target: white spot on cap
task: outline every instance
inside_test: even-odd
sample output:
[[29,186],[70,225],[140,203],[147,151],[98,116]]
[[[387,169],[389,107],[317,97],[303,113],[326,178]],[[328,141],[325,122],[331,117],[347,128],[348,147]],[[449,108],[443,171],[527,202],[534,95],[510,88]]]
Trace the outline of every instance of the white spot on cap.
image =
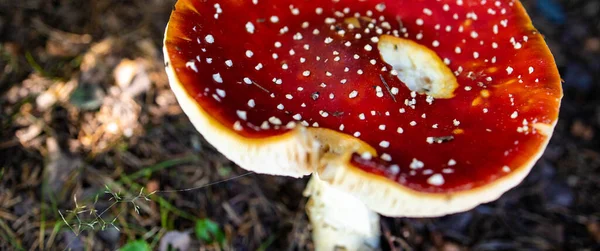
[[246,23],[245,27],[248,33],[253,34],[255,30],[255,26],[250,22]]
[[435,174],[431,176],[427,179],[428,184],[435,186],[440,186],[444,184],[446,182],[441,174]]
[[385,161],[391,161],[392,159],[392,158],[389,154],[385,153],[383,153],[380,158]]
[[236,121],[233,126],[234,130],[238,131],[242,131],[243,129],[242,125],[241,125],[240,121]]
[[291,129],[295,128],[296,127],[296,123],[294,121],[290,121],[286,126],[286,128]]
[[400,171],[400,167],[399,166],[394,164],[395,165],[391,165],[389,168],[389,172],[393,175],[397,175]]
[[390,146],[390,142],[386,141],[381,141],[379,144],[380,147],[384,148],[388,148]]
[[218,83],[223,83],[223,80],[220,74],[221,73],[215,73],[217,74],[213,74],[213,77],[212,75],[214,81]]
[[213,36],[209,34],[210,35],[205,36],[205,41],[210,44],[214,43],[214,38]]
[[226,92],[224,90],[220,89],[216,89],[217,94],[221,97],[224,98],[226,96]]
[[423,13],[429,16],[430,16],[434,13],[430,10],[432,9],[424,8],[423,11]]
[[299,33],[296,33],[293,37],[294,40],[302,40],[303,38],[302,34],[298,32]]
[[190,61],[186,63],[186,67],[189,68],[195,72],[198,73],[198,70],[196,66],[194,61]]
[[509,66],[506,68],[506,70],[509,75],[512,74],[513,70],[513,68]]
[[433,144],[434,142],[434,138],[432,137],[428,137],[427,136],[426,141],[428,144]]
[[272,116],[274,117],[270,117],[269,119],[269,122],[275,125],[281,125],[282,123],[282,122],[279,118]]
[[444,168],[443,170],[442,168],[442,173],[448,174],[453,173],[454,173],[454,169],[450,168]]
[[239,118],[243,120],[247,120],[247,113],[246,111],[238,110],[236,112]]
[[420,169],[424,167],[424,163],[415,158],[413,158],[412,162],[411,162],[409,167],[412,169]]
[[299,9],[297,8],[291,8],[291,11],[293,15],[299,15],[300,13]]

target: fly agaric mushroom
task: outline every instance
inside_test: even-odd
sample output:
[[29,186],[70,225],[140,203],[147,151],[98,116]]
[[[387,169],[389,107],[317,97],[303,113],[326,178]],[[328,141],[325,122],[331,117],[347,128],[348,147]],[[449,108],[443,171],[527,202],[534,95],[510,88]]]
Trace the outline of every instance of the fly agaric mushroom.
[[280,0],[226,1],[207,0],[203,1],[178,0],[166,30],[165,47],[166,66],[172,88],[183,109],[199,132],[222,153],[243,168],[259,173],[297,177],[314,174],[307,191],[311,198],[307,210],[312,223],[317,250],[326,250],[338,246],[351,250],[378,245],[378,213],[388,216],[431,217],[464,211],[493,200],[522,181],[546,147],[556,123],[562,94],[559,75],[552,56],[542,37],[535,29],[520,2],[516,0],[442,0],[284,1]]

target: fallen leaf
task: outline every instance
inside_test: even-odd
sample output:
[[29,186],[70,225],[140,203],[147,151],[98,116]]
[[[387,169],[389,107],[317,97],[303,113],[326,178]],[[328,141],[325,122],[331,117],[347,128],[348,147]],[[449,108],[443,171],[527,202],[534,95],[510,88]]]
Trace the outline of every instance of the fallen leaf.
[[184,251],[188,250],[191,242],[191,238],[189,233],[185,232],[173,231],[168,231],[161,239],[159,249],[161,251]]
[[142,240],[138,240],[136,241],[130,242],[123,246],[124,247],[119,248],[120,251],[149,251],[151,250],[149,244]]

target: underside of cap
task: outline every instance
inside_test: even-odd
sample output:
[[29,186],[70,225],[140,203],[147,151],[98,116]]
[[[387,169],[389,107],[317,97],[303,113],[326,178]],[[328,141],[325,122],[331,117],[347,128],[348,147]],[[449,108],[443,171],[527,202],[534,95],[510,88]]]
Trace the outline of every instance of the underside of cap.
[[[484,181],[477,181],[475,186],[466,186],[445,190],[438,188],[407,187],[391,179],[380,171],[378,162],[369,162],[373,167],[360,167],[363,160],[368,161],[381,157],[382,153],[373,142],[368,143],[360,139],[356,134],[352,135],[330,128],[301,125],[288,126],[281,125],[281,130],[271,131],[269,135],[253,136],[244,131],[236,130],[236,124],[232,125],[225,123],[222,115],[202,105],[198,101],[201,97],[192,95],[189,85],[180,76],[182,69],[176,68],[172,62],[174,52],[184,48],[177,47],[168,49],[169,43],[168,39],[169,25],[165,37],[165,54],[166,68],[171,86],[182,108],[199,132],[218,150],[241,167],[258,173],[296,177],[300,177],[317,172],[320,178],[334,187],[360,198],[372,210],[387,216],[431,217],[468,210],[480,204],[497,199],[501,194],[518,184],[529,172],[547,145],[556,122],[558,107],[548,112],[543,123],[528,125],[538,130],[535,143],[523,146],[533,148],[523,151],[528,155],[518,157],[519,166],[511,166],[508,172],[500,176],[494,176]],[[530,38],[529,46],[536,46],[536,55],[544,55],[542,61],[554,64],[550,52],[538,33],[534,33]],[[554,97],[556,84],[560,88],[559,76],[555,68],[546,73],[546,80],[553,87],[547,89],[549,102],[560,104],[560,96]],[[521,25],[532,29],[531,22],[520,3],[516,2],[515,12]],[[481,99],[472,101],[474,107],[485,101],[487,90],[482,90]],[[221,74],[211,76],[219,84],[224,84]],[[252,80],[242,79],[249,85],[261,86]],[[255,26],[245,26],[248,31],[254,33]],[[253,52],[246,51],[246,57],[251,58]],[[455,129],[456,137],[462,133],[459,129]],[[198,73],[195,63],[190,68]],[[544,102],[544,100],[528,100],[532,102]],[[504,88],[498,93],[509,93]],[[398,144],[413,142],[394,142]]]

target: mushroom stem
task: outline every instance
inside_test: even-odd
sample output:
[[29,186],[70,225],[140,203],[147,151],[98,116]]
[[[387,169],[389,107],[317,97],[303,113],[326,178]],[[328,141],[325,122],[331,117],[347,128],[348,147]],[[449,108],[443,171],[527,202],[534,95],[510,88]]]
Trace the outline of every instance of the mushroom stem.
[[311,197],[307,204],[307,213],[311,222],[313,230],[313,242],[317,251],[343,250],[375,250],[379,248],[380,229],[379,228],[379,215],[366,207],[366,205],[357,198],[333,187],[319,179],[318,175],[314,174],[308,184],[304,194]]

